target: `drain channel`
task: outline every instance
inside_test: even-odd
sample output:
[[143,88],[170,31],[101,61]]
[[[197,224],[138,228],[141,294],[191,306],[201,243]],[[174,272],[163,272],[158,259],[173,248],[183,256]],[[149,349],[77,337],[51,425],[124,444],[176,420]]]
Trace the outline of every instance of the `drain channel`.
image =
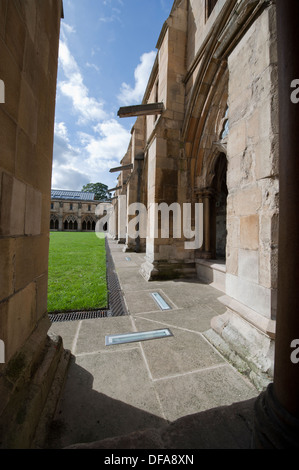
[[101,318],[105,318],[111,316],[112,316],[110,311],[106,310],[102,310],[100,311],[96,311],[74,312],[66,313],[50,314],[48,315],[50,320],[52,323],[59,322],[75,321],[87,319]]

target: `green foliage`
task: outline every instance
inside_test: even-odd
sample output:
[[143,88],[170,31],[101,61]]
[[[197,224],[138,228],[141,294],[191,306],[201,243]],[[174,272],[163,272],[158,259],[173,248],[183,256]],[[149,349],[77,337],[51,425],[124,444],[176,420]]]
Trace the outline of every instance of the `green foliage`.
[[89,183],[83,186],[82,191],[83,192],[90,192],[95,193],[95,200],[105,201],[108,199],[110,199],[111,195],[108,191],[108,186],[102,183],[97,182],[99,183]]
[[105,239],[99,239],[94,232],[89,233],[73,232],[52,232],[50,236],[49,259],[48,302],[48,312],[59,312],[98,309],[107,307],[106,258]]

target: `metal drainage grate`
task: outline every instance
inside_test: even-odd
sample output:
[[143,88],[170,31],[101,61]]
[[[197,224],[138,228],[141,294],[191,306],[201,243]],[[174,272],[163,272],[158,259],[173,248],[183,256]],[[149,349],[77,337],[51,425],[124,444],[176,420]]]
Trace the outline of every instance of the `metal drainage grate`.
[[63,313],[53,314],[49,314],[49,318],[52,323],[59,322],[75,321],[87,319],[101,318],[105,318],[111,316],[112,316],[110,311],[108,310],[102,310],[100,311],[95,311],[75,312]]
[[162,311],[163,310],[170,310],[171,308],[162,297],[160,294],[155,292],[156,293],[151,293],[152,296]]
[[109,335],[105,337],[105,346],[135,342],[144,341],[154,339],[159,339],[169,337],[173,335],[169,329],[159,329],[161,330],[156,330],[141,332],[130,333],[114,335]]

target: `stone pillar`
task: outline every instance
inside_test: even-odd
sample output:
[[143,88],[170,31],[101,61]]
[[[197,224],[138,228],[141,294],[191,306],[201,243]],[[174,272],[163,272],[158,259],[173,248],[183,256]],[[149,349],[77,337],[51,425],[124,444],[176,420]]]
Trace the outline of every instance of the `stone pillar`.
[[298,248],[299,232],[298,209],[299,190],[298,185],[299,163],[298,155],[299,141],[298,127],[299,113],[299,104],[296,99],[292,101],[291,97],[293,80],[299,79],[299,62],[297,57],[299,4],[297,0],[277,0],[278,56],[279,96],[279,173],[280,193],[279,216],[280,220],[279,231],[279,254],[278,287],[274,375],[274,379],[265,392],[259,396],[256,403],[254,437],[253,443],[255,448],[299,448],[299,373],[298,350],[293,349],[295,340],[298,349],[299,335],[299,317],[298,313],[299,297],[298,287],[299,283],[298,265],[299,261]]
[[59,227],[58,229],[59,231],[63,231],[63,204],[61,201],[59,204],[59,216],[58,214],[59,222]]
[[207,189],[198,193],[199,202],[203,202],[203,211],[204,221],[203,219],[204,227],[203,226],[204,233],[203,248],[198,254],[200,258],[205,259],[211,259],[211,204],[213,195],[212,190]]
[[43,436],[55,410],[59,392],[63,382],[67,360],[61,338],[47,333],[51,325],[47,311],[47,294],[51,184],[57,67],[60,24],[62,9],[62,1],[30,0],[30,2],[0,1],[0,75],[6,86],[5,103],[0,104],[1,150],[0,165],[0,335],[5,347],[5,357],[0,366],[0,449],[43,448]]

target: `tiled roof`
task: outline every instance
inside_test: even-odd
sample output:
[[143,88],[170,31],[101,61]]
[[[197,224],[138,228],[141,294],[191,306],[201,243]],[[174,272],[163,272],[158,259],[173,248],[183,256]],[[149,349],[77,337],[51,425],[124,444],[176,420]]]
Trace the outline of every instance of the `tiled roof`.
[[51,199],[67,199],[80,200],[93,201],[95,196],[95,194],[93,193],[77,191],[63,190],[51,190]]

